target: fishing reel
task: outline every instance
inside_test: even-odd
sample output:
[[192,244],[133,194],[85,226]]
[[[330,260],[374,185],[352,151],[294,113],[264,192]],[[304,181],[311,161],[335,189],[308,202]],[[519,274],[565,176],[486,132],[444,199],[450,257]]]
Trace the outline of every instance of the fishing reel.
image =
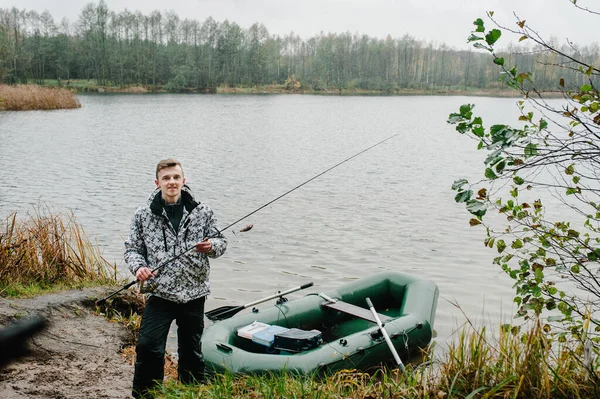
[[276,304],[277,305],[281,305],[285,303],[286,302],[288,302],[288,299],[283,296],[281,296],[277,299]]

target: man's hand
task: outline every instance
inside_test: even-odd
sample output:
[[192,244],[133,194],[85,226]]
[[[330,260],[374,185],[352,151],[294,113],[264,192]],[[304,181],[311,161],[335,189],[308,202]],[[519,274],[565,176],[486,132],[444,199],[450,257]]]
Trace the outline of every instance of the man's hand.
[[147,267],[142,267],[137,270],[136,275],[137,280],[141,282],[145,281],[154,276],[155,276],[155,272],[154,274],[151,269]]
[[212,244],[211,243],[208,239],[204,239],[203,241],[198,242],[195,246],[196,251],[200,253],[206,253],[210,252],[212,248]]

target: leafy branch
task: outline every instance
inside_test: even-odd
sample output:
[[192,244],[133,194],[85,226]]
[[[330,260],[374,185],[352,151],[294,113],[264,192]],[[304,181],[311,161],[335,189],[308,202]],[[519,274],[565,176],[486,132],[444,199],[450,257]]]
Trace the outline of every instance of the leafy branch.
[[[482,118],[474,114],[475,104],[463,104],[458,111],[449,115],[448,122],[455,125],[458,132],[476,140],[478,150],[487,151],[482,182],[471,184],[465,179],[454,181],[455,201],[463,204],[471,216],[468,224],[485,228],[486,236],[483,244],[499,252],[494,261],[514,282],[517,317],[539,319],[544,314],[562,336],[589,337],[600,347],[600,320],[596,318],[600,308],[600,98],[598,90],[600,71],[597,66],[550,44],[515,14],[517,28],[508,28],[497,23],[490,11],[487,16],[495,26],[488,31],[481,17],[474,21],[475,28],[467,40],[475,47],[490,53],[493,63],[499,67],[501,81],[509,87],[520,92],[523,99],[517,102],[519,113],[517,125],[499,124],[486,127]],[[574,84],[561,78],[556,81],[556,90],[562,97],[561,105],[547,99],[537,89],[533,72],[519,70],[518,65],[508,66],[505,58],[496,47],[504,31],[519,36],[519,42],[533,41],[539,49],[555,55],[560,59],[545,66],[575,70],[583,84]],[[505,218],[498,229],[497,218],[489,216],[492,209]],[[546,330],[553,331],[549,324]]]

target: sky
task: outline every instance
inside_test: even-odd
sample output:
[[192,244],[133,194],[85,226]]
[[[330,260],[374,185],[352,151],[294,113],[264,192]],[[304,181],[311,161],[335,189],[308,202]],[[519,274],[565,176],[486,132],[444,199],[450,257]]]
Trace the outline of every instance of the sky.
[[[515,27],[515,13],[546,39],[554,37],[561,43],[565,43],[567,39],[578,44],[586,45],[599,40],[597,35],[600,16],[576,9],[568,0],[335,0],[105,0],[110,11],[121,11],[126,8],[133,12],[138,10],[147,15],[154,11],[173,11],[182,19],[194,19],[201,22],[210,16],[220,22],[227,20],[238,23],[242,28],[248,28],[254,23],[263,23],[271,34],[285,35],[293,32],[304,39],[323,33],[358,33],[384,39],[388,34],[395,38],[399,38],[407,34],[417,39],[438,44],[445,43],[457,49],[469,48],[466,40],[473,26],[471,22],[480,17],[486,21],[486,27],[491,28],[493,24],[485,19],[485,11],[494,11],[494,18],[507,27]],[[42,12],[47,9],[58,23],[64,16],[74,23],[87,1],[75,0],[0,0],[0,8],[17,8]],[[578,5],[600,12],[600,0],[577,0]]]

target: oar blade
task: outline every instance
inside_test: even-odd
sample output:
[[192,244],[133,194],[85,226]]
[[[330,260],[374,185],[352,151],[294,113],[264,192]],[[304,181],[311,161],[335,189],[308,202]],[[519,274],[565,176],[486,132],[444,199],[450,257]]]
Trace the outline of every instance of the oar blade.
[[218,321],[230,318],[231,317],[246,307],[242,306],[225,306],[206,312],[205,315],[209,320],[214,321]]

